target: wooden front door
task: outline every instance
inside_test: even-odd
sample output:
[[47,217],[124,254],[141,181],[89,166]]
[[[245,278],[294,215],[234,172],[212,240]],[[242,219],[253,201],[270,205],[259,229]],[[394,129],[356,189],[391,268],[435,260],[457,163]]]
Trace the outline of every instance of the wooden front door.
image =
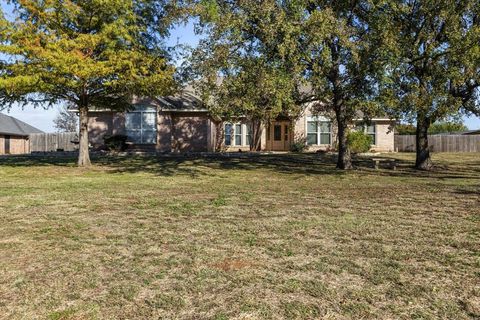
[[274,151],[286,151],[290,150],[291,142],[290,121],[275,121],[270,124],[267,134],[267,149]]

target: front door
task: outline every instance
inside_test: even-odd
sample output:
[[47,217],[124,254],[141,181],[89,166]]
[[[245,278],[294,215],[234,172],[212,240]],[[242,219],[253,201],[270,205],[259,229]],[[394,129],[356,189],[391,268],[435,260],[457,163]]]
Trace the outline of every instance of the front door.
[[274,151],[288,151],[290,148],[291,142],[290,125],[290,121],[275,121],[270,124],[269,131],[267,135],[267,149]]

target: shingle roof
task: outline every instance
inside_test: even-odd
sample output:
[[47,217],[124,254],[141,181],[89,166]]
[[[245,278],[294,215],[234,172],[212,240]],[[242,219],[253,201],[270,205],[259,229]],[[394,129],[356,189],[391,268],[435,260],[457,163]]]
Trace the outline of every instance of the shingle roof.
[[13,117],[0,113],[0,133],[3,134],[22,136],[27,136],[33,133],[42,133],[44,132],[28,124]]
[[168,111],[168,110],[185,111],[207,111],[207,110],[191,85],[188,85],[176,95],[162,97],[158,98],[158,99],[163,110]]

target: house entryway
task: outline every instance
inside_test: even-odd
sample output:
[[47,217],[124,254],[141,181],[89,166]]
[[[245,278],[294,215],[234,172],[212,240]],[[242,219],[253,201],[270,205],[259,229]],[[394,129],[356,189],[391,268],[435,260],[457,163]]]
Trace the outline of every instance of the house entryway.
[[267,143],[266,147],[268,151],[289,151],[291,146],[291,129],[290,131],[291,121],[276,121],[271,123],[267,130]]

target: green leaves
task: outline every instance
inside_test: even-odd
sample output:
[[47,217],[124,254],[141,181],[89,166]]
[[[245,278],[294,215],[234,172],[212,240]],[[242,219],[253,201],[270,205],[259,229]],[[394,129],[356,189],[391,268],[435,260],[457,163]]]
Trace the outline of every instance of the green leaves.
[[286,20],[287,16],[278,1],[256,1],[250,0],[239,2],[201,0],[199,6],[201,25],[207,36],[194,51],[190,60],[193,79],[201,79],[196,84],[212,114],[226,118],[244,117],[262,121],[276,118],[280,114],[295,113],[294,95],[297,83],[295,80],[298,75],[289,64],[289,57],[296,49],[295,44],[296,38],[292,36],[294,30]]
[[198,7],[200,10],[200,15],[202,19],[202,22],[207,23],[212,23],[217,22],[220,16],[219,13],[220,9],[218,4],[216,0],[201,0],[199,5]]
[[438,1],[404,2],[385,1],[384,14],[391,19],[384,19],[383,26],[377,26],[378,32],[382,34],[385,43],[384,52],[388,72],[382,86],[383,95],[390,98],[387,105],[392,113],[409,119],[423,117],[430,118],[430,122],[457,114],[463,110],[480,112],[477,99],[480,76],[480,33],[478,1],[469,1],[455,2],[442,0]]
[[[99,105],[110,98],[111,102],[107,106],[123,108],[132,95],[148,95],[153,96],[170,93],[174,87],[173,74],[174,68],[168,64],[160,47],[153,47],[152,37],[161,38],[160,32],[154,33],[160,12],[148,16],[147,11],[155,3],[163,5],[164,1],[128,0],[82,0],[70,1],[50,0],[46,1],[34,0],[13,1],[18,18],[12,22],[2,18],[0,22],[0,52],[4,54],[0,84],[0,100],[5,106],[17,102],[31,103],[54,102],[66,100],[78,105],[87,101],[91,105]],[[145,16],[138,16],[137,12],[144,12]]]

